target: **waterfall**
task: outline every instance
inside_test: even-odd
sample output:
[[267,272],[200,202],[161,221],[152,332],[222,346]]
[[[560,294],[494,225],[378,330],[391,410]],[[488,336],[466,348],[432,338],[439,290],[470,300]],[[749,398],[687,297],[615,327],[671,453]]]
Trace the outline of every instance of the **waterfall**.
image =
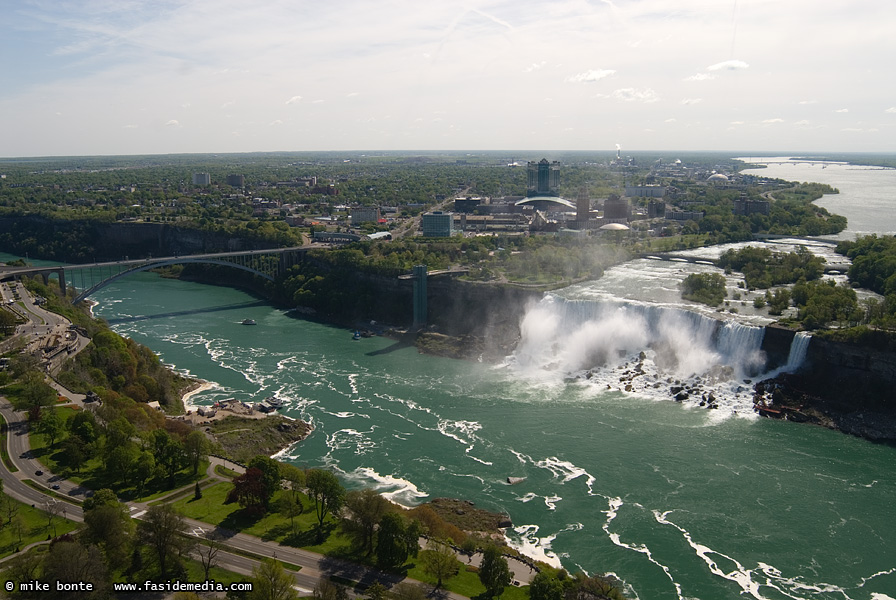
[[801,367],[805,359],[811,339],[811,335],[805,332],[797,332],[794,337],[791,343],[787,363],[781,371],[791,373]]
[[764,356],[760,349],[764,333],[764,328],[714,318],[680,308],[620,301],[569,300],[549,295],[526,314],[521,325],[522,336],[515,355],[517,363],[527,368],[561,372],[569,374],[585,369],[620,367],[642,353],[651,352],[653,361],[661,372],[678,377],[699,375],[718,367],[728,368],[735,377],[751,376],[764,367]]

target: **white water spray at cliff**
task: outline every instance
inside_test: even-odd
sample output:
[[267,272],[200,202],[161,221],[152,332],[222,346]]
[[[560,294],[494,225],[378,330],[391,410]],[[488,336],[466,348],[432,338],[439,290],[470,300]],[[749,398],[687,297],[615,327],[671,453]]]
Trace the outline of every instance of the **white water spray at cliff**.
[[521,340],[513,358],[513,366],[524,376],[550,381],[557,378],[587,381],[602,387],[664,398],[674,397],[678,400],[713,408],[746,408],[753,404],[749,388],[743,385],[765,370],[765,356],[761,349],[765,328],[714,318],[679,308],[632,302],[569,300],[555,296],[548,296],[527,312],[521,325]]

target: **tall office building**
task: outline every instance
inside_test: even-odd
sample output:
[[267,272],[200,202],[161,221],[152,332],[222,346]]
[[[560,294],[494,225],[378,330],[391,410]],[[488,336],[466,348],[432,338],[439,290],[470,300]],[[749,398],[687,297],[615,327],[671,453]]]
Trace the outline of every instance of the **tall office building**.
[[528,196],[551,195],[559,195],[560,163],[557,161],[549,162],[544,157],[540,162],[529,161],[527,168],[527,180]]
[[440,211],[434,211],[422,214],[421,221],[422,236],[427,237],[451,237],[455,232],[453,225],[453,213]]
[[198,185],[202,186],[206,185],[210,185],[210,173],[194,173],[192,177],[192,181],[193,185]]

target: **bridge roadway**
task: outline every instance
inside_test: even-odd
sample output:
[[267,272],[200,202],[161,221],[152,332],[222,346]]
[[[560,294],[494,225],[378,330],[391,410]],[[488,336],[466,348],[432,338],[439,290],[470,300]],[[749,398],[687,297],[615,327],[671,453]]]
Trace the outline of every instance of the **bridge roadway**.
[[175,263],[179,261],[220,260],[228,258],[236,258],[298,252],[306,252],[312,249],[330,248],[330,245],[317,243],[293,247],[258,250],[238,251],[170,256],[166,257],[153,257],[102,262],[75,264],[61,264],[53,266],[35,267],[11,267],[4,265],[0,265],[0,282],[25,274],[33,274],[54,273],[62,269],[67,271],[87,269],[134,267],[156,263]]

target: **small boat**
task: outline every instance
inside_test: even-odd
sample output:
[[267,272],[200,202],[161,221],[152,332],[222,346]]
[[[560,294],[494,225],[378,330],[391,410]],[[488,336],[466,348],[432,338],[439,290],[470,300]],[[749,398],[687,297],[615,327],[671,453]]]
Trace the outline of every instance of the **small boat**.
[[360,340],[362,336],[360,332],[356,330],[353,335],[353,340]]
[[506,480],[508,484],[513,485],[518,484],[522,482],[527,478],[523,477],[515,477],[509,476]]
[[253,319],[244,319],[241,323],[241,324],[246,325],[255,325],[257,324],[255,320]]
[[275,408],[281,408],[284,404],[284,400],[274,397],[276,396],[271,396],[266,398],[264,402],[269,405]]

